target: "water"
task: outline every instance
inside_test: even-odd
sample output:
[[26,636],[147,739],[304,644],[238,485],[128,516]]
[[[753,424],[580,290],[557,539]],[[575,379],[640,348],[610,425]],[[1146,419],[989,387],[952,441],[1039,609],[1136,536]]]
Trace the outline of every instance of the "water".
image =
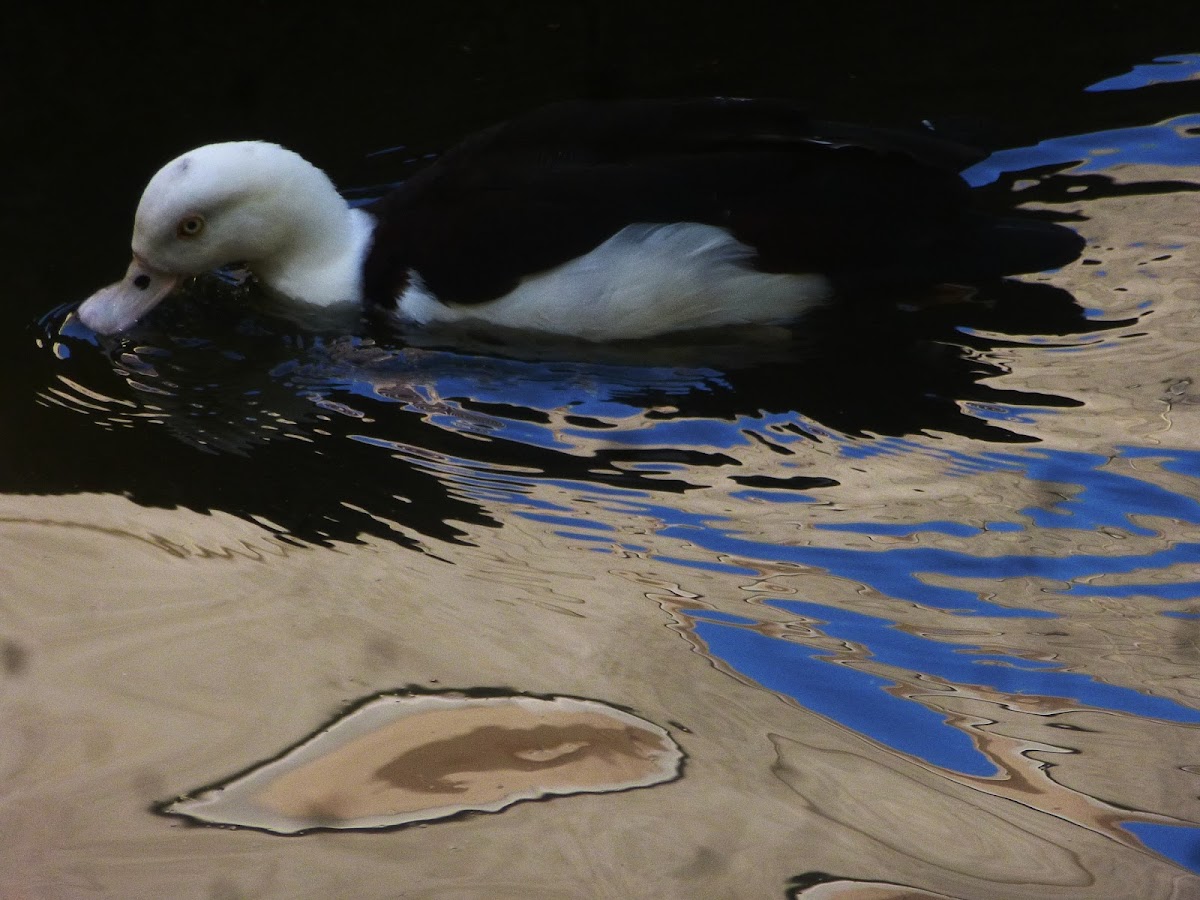
[[[382,333],[306,330],[257,307],[254,287],[201,279],[134,337],[99,341],[74,321],[64,295],[32,312],[18,353],[23,422],[5,436],[0,534],[8,563],[0,626],[7,661],[5,774],[14,791],[5,818],[6,874],[17,896],[393,896],[399,882],[424,896],[823,896],[863,881],[959,898],[1186,896],[1200,891],[1200,646],[1200,465],[1195,378],[1200,100],[1194,55],[1137,59],[1088,83],[1094,99],[1159,91],[1145,105],[1172,108],[1138,122],[1039,139],[994,155],[969,173],[973,183],[1071,222],[1089,242],[1081,263],[975,294],[917,298],[880,322],[840,313],[748,339],[605,348],[406,344]],[[400,832],[284,839],[246,832],[175,829],[150,808],[281,755],[344,707],[404,686],[575,695],[614,704],[666,729],[688,757],[681,780],[628,794],[564,798]]]

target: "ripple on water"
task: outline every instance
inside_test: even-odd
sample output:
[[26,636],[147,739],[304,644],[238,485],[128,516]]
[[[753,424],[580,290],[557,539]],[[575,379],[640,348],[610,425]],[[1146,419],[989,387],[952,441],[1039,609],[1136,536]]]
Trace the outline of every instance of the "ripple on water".
[[[824,718],[883,761],[1038,812],[1069,848],[1079,827],[1128,849],[1142,844],[1197,872],[1194,745],[1200,718],[1196,618],[1200,613],[1200,468],[1191,367],[1194,361],[1196,114],[1143,126],[1060,138],[990,156],[969,177],[1078,226],[1090,244],[1080,265],[963,295],[911,299],[878,324],[832,314],[760,348],[754,359],[719,342],[652,348],[445,348],[387,337],[292,331],[253,311],[230,322],[221,284],[201,283],[137,337],[100,343],[60,310],[37,337],[52,368],[38,402],[101,428],[88,488],[156,505],[226,510],[294,541],[328,545],[375,539],[462,565],[503,584],[521,584],[529,600],[512,621],[570,605],[573,624],[599,603],[656,601],[682,653],[702,653],[713,668],[708,690],[746,688]],[[754,723],[779,751],[772,777],[807,787],[824,764],[833,782],[845,757],[798,745],[767,721]],[[321,795],[281,826],[235,813],[212,818],[276,830],[367,826],[350,813],[330,825],[335,801]],[[853,896],[861,882],[815,874],[793,884],[796,896]],[[596,559],[632,589],[615,600],[579,589]],[[277,765],[272,762],[171,810],[199,817],[221,797]],[[1195,69],[1187,56],[1094,89],[1122,89]],[[539,784],[471,802],[490,810],[553,789]],[[402,821],[451,815],[458,807],[440,795]],[[641,722],[671,766],[681,758],[665,731]],[[28,490],[66,492],[58,464]],[[151,445],[159,463],[133,476],[116,463],[147,456]],[[461,771],[428,776],[453,795]],[[926,813],[942,800],[921,792],[912,807]],[[575,736],[553,743],[571,758]]]

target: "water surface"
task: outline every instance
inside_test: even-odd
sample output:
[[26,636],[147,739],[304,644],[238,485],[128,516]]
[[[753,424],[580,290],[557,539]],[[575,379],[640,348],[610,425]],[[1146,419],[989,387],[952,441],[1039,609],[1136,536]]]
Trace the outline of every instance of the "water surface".
[[[1168,115],[1121,127],[1054,136],[995,154],[968,175],[988,192],[1074,225],[1089,243],[1080,263],[979,291],[906,299],[875,319],[850,311],[751,336],[594,349],[417,340],[360,328],[311,332],[260,305],[253,286],[203,278],[133,335],[100,341],[79,325],[62,297],[23,333],[33,433],[8,435],[0,523],[7,569],[0,621],[7,669],[5,773],[14,793],[4,827],[8,882],[32,896],[394,896],[399,883],[420,896],[825,896],[861,881],[961,898],[1188,896],[1200,889],[1200,590],[1200,426],[1195,385],[1200,93]],[[179,828],[151,807],[272,759],[363,697],[406,687],[593,697],[665,729],[689,760],[681,779],[625,794],[563,797],[409,830],[283,838],[252,832]],[[1194,55],[1114,71],[1090,93],[1145,91],[1194,79]]]

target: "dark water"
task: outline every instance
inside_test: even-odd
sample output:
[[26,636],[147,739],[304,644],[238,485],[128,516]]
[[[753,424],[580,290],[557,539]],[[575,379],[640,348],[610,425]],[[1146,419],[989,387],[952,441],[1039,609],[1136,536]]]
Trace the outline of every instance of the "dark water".
[[[528,7],[506,17],[495,4],[458,17],[411,10],[389,22],[274,23],[264,7],[219,27],[162,13],[128,31],[109,20],[76,21],[56,40],[34,22],[6,38],[40,76],[14,107],[23,134],[7,211],[5,430],[0,438],[0,491],[19,508],[77,494],[123,496],[143,509],[231,513],[286,547],[344,554],[384,546],[468,568],[523,536],[525,578],[576,558],[644,585],[672,585],[668,624],[714,671],[705,692],[764,690],[933,779],[1029,809],[1084,861],[1083,834],[1150,867],[1137,877],[1080,861],[1093,885],[1062,896],[1121,896],[1136,881],[1159,897],[1200,890],[1200,680],[1200,429],[1194,392],[1200,185],[1200,60],[1179,29],[1196,15],[1178,7],[1111,3],[1081,18],[1054,7],[947,7],[940,15],[902,20],[891,5],[822,12],[816,21],[686,5],[641,10],[637,28],[615,7]],[[248,284],[201,278],[133,335],[100,341],[73,318],[70,306],[124,267],[129,215],[145,178],[165,159],[192,145],[233,136],[266,136],[303,151],[363,197],[401,178],[455,135],[541,101],[580,94],[701,93],[811,96],[815,112],[886,122],[931,121],[1001,149],[967,176],[996,202],[1036,206],[1089,239],[1083,261],[1063,271],[964,294],[903,298],[884,316],[838,309],[788,331],[718,340],[585,349],[410,341],[362,327],[314,331],[277,317]],[[950,877],[948,864],[907,848],[919,866],[832,872],[800,854],[779,863],[778,895],[844,879],[898,883],[956,896],[1016,896],[1021,866]],[[10,592],[5,637],[24,654],[39,641]],[[911,845],[937,843],[916,807]],[[1030,864],[1028,884],[1065,886]],[[169,792],[217,780],[208,770]]]

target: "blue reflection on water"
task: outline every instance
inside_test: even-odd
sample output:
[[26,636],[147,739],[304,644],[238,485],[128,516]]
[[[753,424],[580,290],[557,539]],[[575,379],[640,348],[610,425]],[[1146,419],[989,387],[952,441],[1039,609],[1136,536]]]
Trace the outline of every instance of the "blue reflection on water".
[[[945,768],[985,777],[999,770],[962,731],[945,727],[944,716],[920,704],[885,692],[895,681],[845,665],[834,666],[830,651],[763,634],[749,626],[758,624],[753,620],[696,609],[684,611],[696,621],[695,630],[713,653],[756,681],[882,743]],[[886,619],[810,602],[775,599],[765,604],[826,623],[820,629],[827,636],[861,645],[876,662],[914,673],[933,675],[952,684],[982,686],[1005,694],[1061,697],[1084,705],[1184,723],[1200,723],[1200,712],[1170,700],[1096,681],[1085,675],[1055,669],[1053,663],[978,651],[978,646],[949,643],[906,633]]]
[[1136,65],[1130,72],[1102,80],[1085,88],[1087,92],[1119,91],[1137,89],[1156,84],[1179,82],[1200,78],[1200,54],[1181,54],[1157,57],[1153,63]]
[[1146,695],[1137,691],[1096,681],[1088,676],[1056,669],[1054,662],[1025,660],[1019,657],[980,652],[977,646],[955,644],[914,635],[898,629],[886,619],[803,601],[771,600],[766,604],[809,618],[823,619],[828,623],[820,629],[827,635],[860,644],[870,649],[872,657],[882,663],[919,673],[931,674],[955,684],[985,686],[1002,693],[1065,698],[1096,708],[1114,710],[1177,722],[1200,723],[1200,712],[1168,699]]
[[[1162,569],[1169,566],[1200,562],[1200,544],[1180,543],[1162,552],[1122,556],[1082,554],[1064,558],[1018,554],[985,557],[936,548],[896,547],[870,552],[837,548],[782,546],[735,537],[712,528],[688,526],[667,526],[661,532],[714,552],[750,559],[782,561],[822,569],[839,576],[868,585],[896,598],[962,613],[1008,617],[1020,616],[1036,618],[1054,617],[1053,613],[1032,609],[1013,609],[981,601],[973,591],[930,584],[919,580],[923,572],[952,577],[1002,580],[1009,577],[1035,577],[1067,581],[1098,575]],[[1143,593],[1157,593],[1157,585],[1150,585]]]
[[1200,155],[1200,135],[1185,132],[1200,128],[1200,113],[1176,117],[1161,124],[1119,129],[1051,139],[1032,146],[999,151],[962,173],[968,183],[977,187],[991,183],[1007,172],[1018,172],[1043,166],[1078,163],[1072,170],[1076,173],[1097,172],[1122,163],[1184,167],[1194,167]]
[[[1200,526],[1200,502],[1110,466],[1122,459],[1151,459],[1165,471],[1200,478],[1200,451],[1122,446],[1113,456],[1054,450],[981,454],[973,466],[947,456],[963,476],[975,471],[1005,470],[1055,488],[1050,504],[1019,510],[1029,521],[988,523],[984,528],[944,519],[913,523],[812,523],[816,530],[905,537],[940,534],[969,540],[991,531],[1030,531],[1068,528],[1119,535],[1106,543],[1112,554],[974,556],[969,553],[917,545],[871,550],[769,544],[736,533],[729,518],[666,517],[661,532],[701,549],[746,560],[794,562],[865,584],[892,598],[979,615],[1045,617],[1046,611],[1009,609],[980,600],[975,592],[922,583],[921,573],[994,580],[999,587],[1007,577],[1029,575],[1067,582],[1067,591],[1093,597],[1146,596],[1154,600],[1193,600],[1200,596],[1200,581],[1164,582],[1166,568],[1184,566],[1189,573],[1200,561],[1200,543],[1177,541],[1156,552],[1121,553],[1120,534],[1154,537],[1158,532],[1133,522],[1132,515]],[[888,692],[898,683],[837,659],[832,651],[764,633],[754,620],[690,609],[696,634],[716,657],[762,685],[883,744],[946,769],[986,777],[998,771],[967,734],[924,705]],[[1056,663],[982,651],[979,646],[912,635],[887,619],[809,601],[770,599],[765,604],[817,622],[823,636],[857,645],[869,660],[910,675],[935,677],[953,685],[981,686],[1005,694],[1060,698],[1087,707],[1191,725],[1200,724],[1200,711],[1176,701],[1056,668]],[[1150,848],[1184,866],[1200,872],[1200,829],[1134,822],[1125,826]],[[1117,586],[1082,583],[1078,580],[1119,573],[1145,573],[1137,583]],[[675,556],[670,561],[696,568],[702,563]],[[1167,613],[1171,618],[1198,619],[1200,613]],[[902,452],[895,442],[886,452]]]
[[[431,423],[454,431],[471,430],[546,449],[569,449],[572,437],[595,441],[596,428],[565,427],[556,429],[515,416],[468,413],[459,406],[459,400],[590,418],[612,425],[626,420],[642,422],[645,410],[642,399],[648,392],[664,396],[691,394],[726,385],[720,372],[709,368],[681,366],[629,366],[601,363],[567,363],[473,357],[451,352],[423,351],[372,363],[366,378],[361,366],[321,366],[319,394],[341,391],[372,401],[424,409]],[[631,445],[732,447],[748,442],[735,424],[701,419],[662,419],[649,427],[621,431],[621,444]],[[282,366],[273,373],[277,377],[294,374]]]
[[1177,826],[1145,822],[1127,822],[1122,826],[1134,835],[1148,847],[1188,869],[1200,872],[1200,829],[1183,826]]
[[706,610],[691,610],[689,614],[696,620],[695,632],[716,656],[736,664],[736,669],[768,688],[795,699],[805,707],[896,749],[945,768],[979,776],[995,775],[998,769],[976,749],[970,738],[960,730],[945,727],[945,717],[924,706],[886,692],[892,684],[888,679],[850,667],[831,664],[828,652],[799,643],[772,638],[748,627],[752,619],[733,626],[730,615],[717,616]]
[[[1154,531],[1135,524],[1130,517],[1134,515],[1160,516],[1180,521],[1200,522],[1200,503],[1193,499],[1165,489],[1134,476],[1102,469],[1111,460],[1105,456],[1059,450],[1035,452],[1020,457],[1006,454],[988,454],[998,460],[1022,464],[1029,478],[1040,482],[1076,484],[1083,489],[1078,495],[1063,499],[1045,508],[1028,508],[1024,511],[1039,527],[1096,529],[1105,526],[1122,528],[1133,534],[1148,536]],[[1176,451],[1158,450],[1154,453],[1123,449],[1121,455],[1150,457],[1171,455]]]
[[1090,585],[1072,588],[1073,592],[1078,592],[1090,597],[1121,597],[1148,596],[1163,600],[1179,601],[1184,600],[1194,600],[1200,598],[1200,582],[1165,583],[1154,582],[1134,584],[1106,586]]
[[470,370],[463,371],[464,359],[460,354],[425,351],[420,358],[420,373],[423,380],[435,380],[442,397],[467,397],[481,402],[512,403],[515,395],[523,408],[551,410],[569,407],[573,413],[600,418],[622,418],[644,412],[644,407],[635,399],[652,390],[667,395],[681,395],[725,384],[723,375],[717,370],[702,367],[628,366],[600,363],[562,363],[504,359],[500,358],[470,359]]
[[[968,614],[1007,617],[1053,617],[1048,611],[1007,607],[980,599],[978,591],[931,584],[920,578],[924,574],[1002,581],[1015,575],[1069,582],[1100,575],[1159,570],[1200,561],[1200,543],[1180,542],[1150,553],[1077,554],[1065,557],[1034,553],[981,556],[967,552],[927,546],[893,546],[877,550],[767,543],[740,535],[733,518],[692,513],[660,504],[629,501],[606,504],[610,511],[654,518],[661,522],[660,533],[714,554],[813,567],[867,585],[898,599]],[[1030,479],[1061,486],[1060,490],[1076,490],[1074,496],[1058,499],[1048,506],[1022,509],[1035,528],[1120,529],[1132,534],[1150,536],[1156,533],[1129,520],[1135,514],[1200,524],[1200,503],[1128,475],[1102,470],[1109,458],[1093,454],[1050,450],[1016,454],[983,453],[979,467],[1021,471]],[[941,520],[932,522],[898,525],[875,523],[816,523],[817,527],[867,535],[937,533],[966,537],[983,533],[980,528]],[[1183,598],[1188,592],[1152,582],[1130,591],[1158,596]],[[1102,596],[1111,588],[1075,585],[1073,591]],[[1018,523],[991,523],[989,531],[1014,531],[1024,527]]]
[[1196,478],[1200,478],[1200,451],[1161,447],[1145,447],[1123,446],[1118,448],[1123,456],[1130,459],[1139,458],[1145,458],[1157,460],[1163,469]]

